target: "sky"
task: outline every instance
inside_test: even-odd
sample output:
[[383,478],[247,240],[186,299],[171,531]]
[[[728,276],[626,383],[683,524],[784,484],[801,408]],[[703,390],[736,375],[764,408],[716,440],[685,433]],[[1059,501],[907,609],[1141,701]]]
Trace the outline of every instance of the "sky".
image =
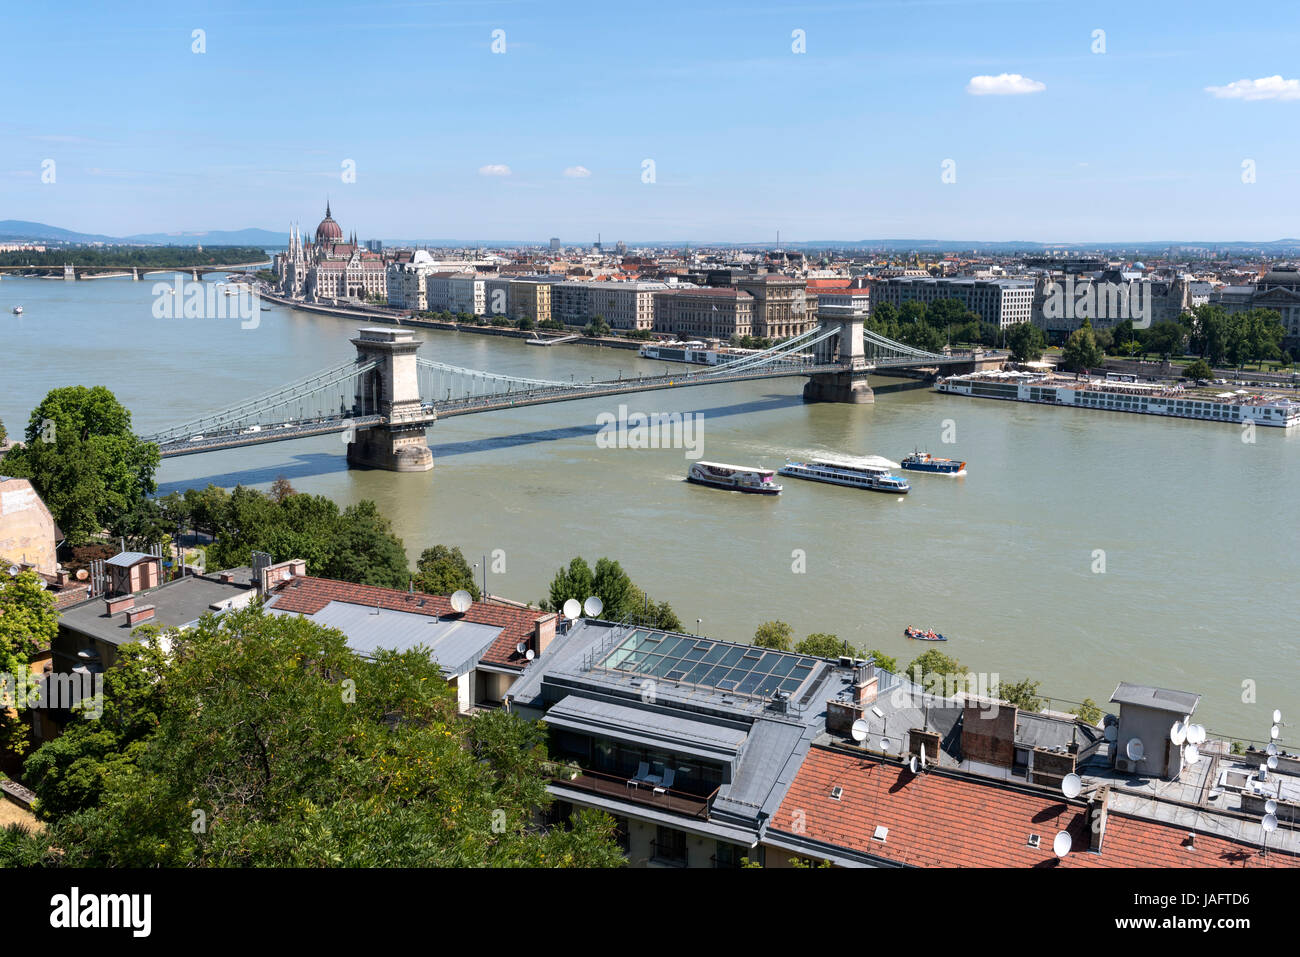
[[316,228],[328,196],[342,228],[360,238],[502,240],[760,242],[915,238],[1053,242],[1269,240],[1300,235],[1300,5],[1024,0],[882,0],[878,2],[569,2],[538,0],[342,3],[331,0],[105,4],[65,0],[56,6],[9,3],[0,8],[0,55],[8,87],[0,120],[0,216],[111,235],[188,230]]

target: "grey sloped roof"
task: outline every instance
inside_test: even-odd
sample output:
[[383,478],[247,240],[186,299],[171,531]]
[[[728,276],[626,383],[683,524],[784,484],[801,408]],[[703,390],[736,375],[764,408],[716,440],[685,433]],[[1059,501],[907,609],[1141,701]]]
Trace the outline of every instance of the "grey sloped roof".
[[1155,687],[1120,682],[1110,700],[1113,703],[1126,704],[1174,713],[1190,715],[1198,704],[1201,696],[1195,693],[1155,688]]
[[755,823],[792,753],[796,750],[804,733],[804,726],[771,718],[760,718],[754,722],[744,746],[733,780],[722,787],[710,810],[712,816],[747,824]]
[[[1050,749],[1066,747],[1075,740],[1075,732],[1078,722],[1021,710],[1018,714],[1015,732],[1015,744],[1031,748],[1037,747]],[[1081,747],[1091,743],[1095,736],[1088,736],[1079,731],[1079,743]]]
[[673,712],[662,707],[644,708],[568,695],[548,710],[542,719],[549,725],[617,739],[644,746],[726,763],[732,762],[746,740],[747,731],[742,727],[700,717],[686,717],[684,712]]
[[141,552],[126,552],[124,551],[106,560],[105,564],[109,566],[126,567],[130,567],[143,561],[157,558],[157,556]]

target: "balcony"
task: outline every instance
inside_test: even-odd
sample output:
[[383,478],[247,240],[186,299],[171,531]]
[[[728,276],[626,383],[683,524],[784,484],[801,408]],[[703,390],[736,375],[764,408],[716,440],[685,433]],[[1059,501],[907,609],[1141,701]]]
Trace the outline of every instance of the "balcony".
[[566,788],[616,800],[628,802],[707,821],[709,809],[718,791],[717,787],[706,797],[674,789],[655,788],[647,783],[632,781],[625,775],[616,775],[562,765],[551,765],[551,778]]

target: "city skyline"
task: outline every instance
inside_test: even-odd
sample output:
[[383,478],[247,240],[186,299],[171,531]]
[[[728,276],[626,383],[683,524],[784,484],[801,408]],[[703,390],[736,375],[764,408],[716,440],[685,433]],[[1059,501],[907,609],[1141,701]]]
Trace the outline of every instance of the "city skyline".
[[[1290,117],[1300,92],[1286,65],[1297,31],[1205,26],[1208,4],[1138,10],[1107,3],[1080,13],[1063,4],[917,3],[778,5],[702,11],[675,3],[656,7],[656,15],[580,4],[558,16],[536,3],[478,5],[287,5],[270,12],[242,2],[216,12],[185,4],[160,8],[146,21],[77,5],[76,28],[50,38],[40,15],[16,8],[1,15],[15,74],[39,76],[45,96],[15,101],[1,129],[10,148],[0,175],[0,209],[5,217],[112,235],[197,230],[283,229],[312,221],[327,194],[361,237],[594,241],[774,242],[854,242],[879,237],[927,237],[942,242],[1262,242],[1295,236],[1299,172]],[[88,111],[87,74],[106,77],[106,107]],[[48,72],[52,56],[78,72]]]

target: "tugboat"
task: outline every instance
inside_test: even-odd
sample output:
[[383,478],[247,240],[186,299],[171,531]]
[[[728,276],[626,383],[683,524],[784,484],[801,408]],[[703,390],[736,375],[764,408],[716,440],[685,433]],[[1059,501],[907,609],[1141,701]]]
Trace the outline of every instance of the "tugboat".
[[966,475],[966,462],[945,458],[934,457],[929,453],[913,449],[913,453],[902,459],[901,467],[908,470],[956,476]]
[[706,462],[697,462],[692,465],[686,478],[690,482],[730,490],[751,493],[773,495],[779,494],[784,486],[773,483],[774,471],[769,469],[763,469]]
[[907,637],[911,639],[927,641],[948,641],[946,637],[931,630],[924,631],[907,625],[904,631]]

